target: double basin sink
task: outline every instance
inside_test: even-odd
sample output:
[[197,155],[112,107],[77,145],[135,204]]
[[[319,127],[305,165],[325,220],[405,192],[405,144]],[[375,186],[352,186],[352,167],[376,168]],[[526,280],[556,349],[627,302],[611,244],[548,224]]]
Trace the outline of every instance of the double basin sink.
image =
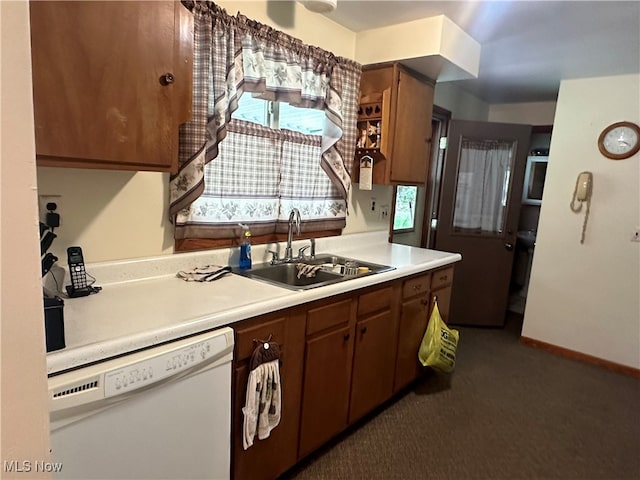
[[373,275],[394,269],[394,267],[372,263],[330,254],[322,254],[312,258],[307,258],[285,263],[275,264],[262,264],[246,270],[233,269],[234,273],[250,278],[293,290],[304,290],[315,288],[366,276]]

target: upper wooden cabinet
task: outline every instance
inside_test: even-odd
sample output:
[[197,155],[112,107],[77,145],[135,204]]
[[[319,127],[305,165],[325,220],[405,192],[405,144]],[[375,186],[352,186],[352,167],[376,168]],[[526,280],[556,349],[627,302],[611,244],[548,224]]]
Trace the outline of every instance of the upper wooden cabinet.
[[358,114],[358,138],[352,180],[359,183],[359,163],[361,158],[367,155],[373,158],[373,183],[386,185],[395,184],[422,184],[426,182],[431,150],[431,125],[434,89],[432,81],[398,64],[384,64],[363,67],[360,88],[360,102]]
[[177,171],[178,126],[191,118],[193,31],[193,16],[181,3],[169,0],[149,2],[67,2],[32,1],[30,5],[36,153],[38,165],[133,170]]

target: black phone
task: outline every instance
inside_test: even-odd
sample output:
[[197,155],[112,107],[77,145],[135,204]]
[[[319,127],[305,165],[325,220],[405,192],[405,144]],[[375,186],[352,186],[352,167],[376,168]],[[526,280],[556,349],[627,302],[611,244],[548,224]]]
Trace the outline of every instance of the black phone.
[[78,246],[72,246],[67,249],[69,274],[71,278],[71,285],[67,285],[66,288],[67,292],[70,297],[76,297],[89,295],[91,292],[87,279],[82,249]]

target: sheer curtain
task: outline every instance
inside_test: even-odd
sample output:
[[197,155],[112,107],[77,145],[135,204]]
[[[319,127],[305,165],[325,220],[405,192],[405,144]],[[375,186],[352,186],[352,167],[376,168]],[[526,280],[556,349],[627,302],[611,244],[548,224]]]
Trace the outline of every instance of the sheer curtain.
[[[227,137],[232,113],[237,107],[238,98],[246,91],[262,99],[284,101],[301,107],[322,109],[326,116],[325,128],[319,144],[318,164],[329,178],[346,208],[346,201],[350,188],[350,171],[355,151],[358,92],[361,70],[360,65],[313,46],[305,45],[301,41],[267,26],[248,19],[242,15],[231,16],[211,1],[184,1],[194,14],[194,35],[193,118],[180,129],[179,172],[170,178],[170,215],[175,224],[176,238],[185,238],[193,235],[214,238],[219,234],[202,213],[202,206],[193,203],[205,193],[206,184],[212,177],[206,171],[210,162],[219,155],[222,141]],[[326,203],[333,203],[335,191],[331,191],[326,199]]]
[[513,155],[513,144],[509,142],[501,142],[489,140],[475,140],[464,138],[461,145],[454,217],[454,228],[474,230],[486,233],[502,233],[504,222],[504,215]]

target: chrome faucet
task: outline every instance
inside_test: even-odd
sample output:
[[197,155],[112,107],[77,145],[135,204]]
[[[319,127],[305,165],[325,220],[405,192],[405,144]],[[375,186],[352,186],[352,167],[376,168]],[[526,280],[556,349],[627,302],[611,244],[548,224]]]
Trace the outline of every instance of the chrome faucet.
[[284,260],[286,262],[293,260],[292,245],[293,236],[293,232],[294,226],[298,235],[300,234],[300,213],[297,208],[293,208],[290,214],[288,222],[288,226],[287,243],[285,251]]

